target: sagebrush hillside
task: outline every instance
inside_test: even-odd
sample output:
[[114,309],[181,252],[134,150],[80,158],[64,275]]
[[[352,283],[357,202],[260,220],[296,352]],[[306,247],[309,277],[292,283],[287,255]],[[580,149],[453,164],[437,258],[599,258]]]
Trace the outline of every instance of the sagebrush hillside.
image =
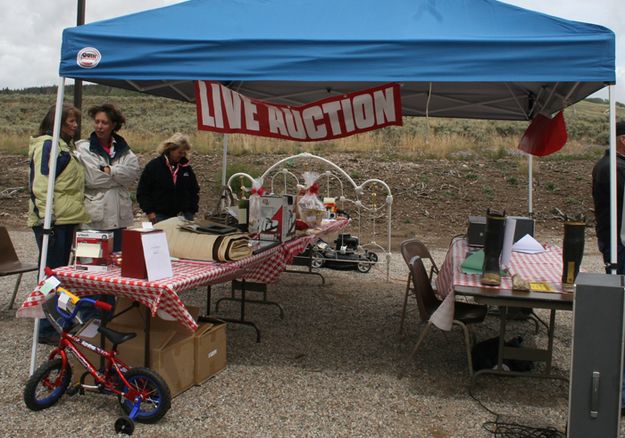
[[[306,151],[319,153],[340,152],[372,152],[407,158],[437,158],[472,159],[476,156],[501,157],[515,153],[517,144],[528,124],[523,122],[405,117],[403,127],[391,127],[347,138],[317,143],[301,143],[238,135],[230,136],[229,149],[233,154],[295,153]],[[120,132],[137,152],[151,152],[159,142],[174,132],[179,131],[190,134],[197,153],[216,153],[222,150],[222,135],[197,131],[195,105],[108,87],[92,85],[84,87],[83,110],[93,105],[109,101],[121,107],[127,117],[127,126]],[[25,155],[27,148],[28,136],[34,134],[47,108],[55,102],[56,90],[53,86],[19,90],[0,90],[0,151]],[[565,113],[569,137],[568,145],[557,155],[581,158],[595,158],[608,142],[608,105],[600,99],[589,99],[568,108]],[[83,137],[91,131],[91,121],[87,117],[83,122]],[[68,86],[65,100],[72,102],[73,86]],[[619,118],[625,118],[625,105],[618,104]]]

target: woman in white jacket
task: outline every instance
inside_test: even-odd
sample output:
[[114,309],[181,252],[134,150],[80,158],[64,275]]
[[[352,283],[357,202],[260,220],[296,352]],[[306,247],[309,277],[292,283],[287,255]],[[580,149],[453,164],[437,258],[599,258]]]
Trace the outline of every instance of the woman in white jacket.
[[121,251],[122,229],[132,225],[134,216],[129,188],[137,181],[140,171],[138,159],[124,139],[117,132],[125,122],[125,118],[120,110],[111,104],[106,103],[99,106],[95,106],[89,109],[88,114],[94,121],[94,130],[88,139],[80,140],[77,144],[79,158],[85,167],[86,174],[85,205],[87,211],[91,217],[92,221],[87,228],[103,231],[114,231],[114,251]]

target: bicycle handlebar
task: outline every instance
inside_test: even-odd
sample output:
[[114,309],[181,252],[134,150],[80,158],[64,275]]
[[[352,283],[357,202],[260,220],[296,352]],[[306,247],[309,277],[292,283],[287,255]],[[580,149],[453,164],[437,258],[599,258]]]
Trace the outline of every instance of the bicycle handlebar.
[[62,293],[68,296],[71,302],[75,306],[72,312],[70,313],[61,308],[57,298],[56,308],[57,312],[66,320],[73,320],[82,306],[90,304],[96,307],[105,311],[112,311],[112,305],[103,301],[93,299],[84,297],[85,298],[80,298],[76,296],[62,287],[57,287],[57,293]]

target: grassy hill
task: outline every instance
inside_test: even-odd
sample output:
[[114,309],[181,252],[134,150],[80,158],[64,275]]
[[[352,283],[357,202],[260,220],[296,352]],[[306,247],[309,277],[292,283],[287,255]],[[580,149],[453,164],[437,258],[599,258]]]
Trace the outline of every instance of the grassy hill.
[[[405,117],[403,127],[392,127],[342,139],[317,143],[301,143],[238,135],[230,136],[229,149],[234,154],[295,153],[306,151],[317,153],[330,152],[379,152],[408,159],[433,158],[470,159],[478,154],[495,157],[515,154],[517,144],[527,126],[527,122],[514,122],[479,120],[423,118]],[[120,132],[137,152],[148,152],[153,150],[159,142],[174,132],[179,131],[190,134],[196,153],[218,153],[222,146],[222,135],[196,131],[195,105],[98,85],[83,87],[83,108],[108,101],[116,104],[123,110],[128,122],[126,127]],[[21,90],[0,90],[0,152],[26,155],[29,136],[34,134],[48,107],[54,103],[56,95],[55,87],[41,87]],[[595,158],[608,143],[608,104],[600,99],[588,99],[565,110],[569,142],[554,158]],[[83,121],[83,137],[91,131],[91,121],[87,117]],[[618,118],[625,118],[625,105],[618,104]],[[73,85],[66,89],[66,100],[72,102]]]

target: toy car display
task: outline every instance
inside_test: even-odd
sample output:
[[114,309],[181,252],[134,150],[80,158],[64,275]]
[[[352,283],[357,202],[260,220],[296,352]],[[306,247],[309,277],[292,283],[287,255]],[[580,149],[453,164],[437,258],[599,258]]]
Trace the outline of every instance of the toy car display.
[[314,245],[309,245],[305,251],[298,256],[298,258],[311,258],[311,265],[314,269],[322,267],[339,270],[356,270],[362,273],[367,273],[378,260],[377,254],[368,250],[359,247],[359,241],[358,237],[347,234],[339,234],[335,242],[335,247],[333,248],[326,242],[321,239],[317,240]]

